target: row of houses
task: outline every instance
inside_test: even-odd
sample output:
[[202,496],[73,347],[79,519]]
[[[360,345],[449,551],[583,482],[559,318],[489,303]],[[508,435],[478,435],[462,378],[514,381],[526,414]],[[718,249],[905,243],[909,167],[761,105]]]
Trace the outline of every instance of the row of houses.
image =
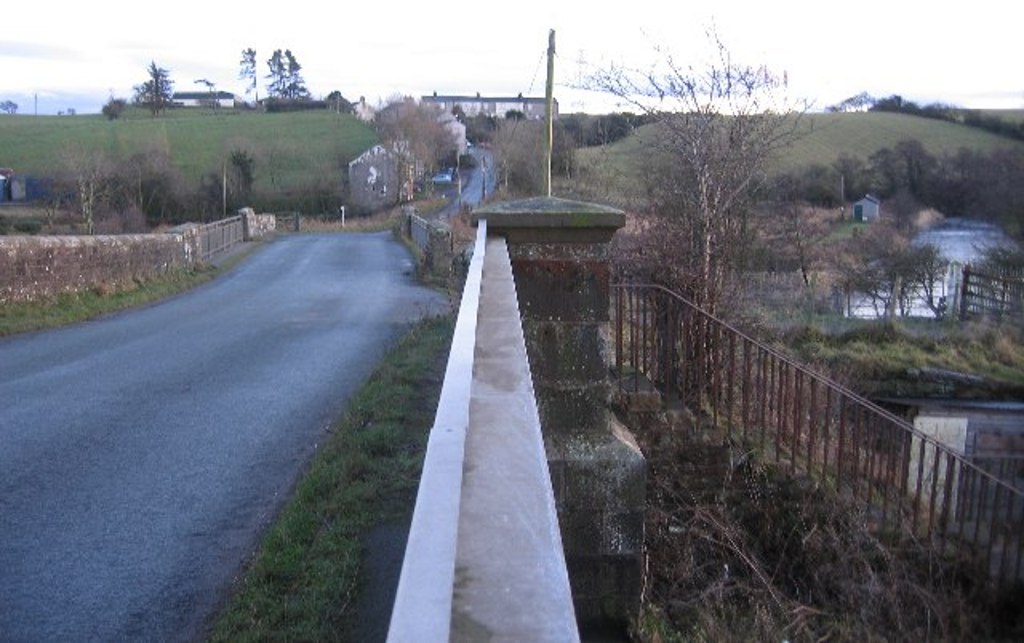
[[[521,94],[515,97],[489,97],[481,96],[478,92],[475,96],[457,95],[438,95],[435,91],[433,95],[421,97],[421,102],[428,104],[436,104],[443,112],[452,113],[459,110],[468,117],[482,115],[501,118],[510,112],[521,112],[528,120],[540,120],[546,117],[546,99],[542,97],[525,97]],[[558,101],[553,99],[552,110],[553,119],[558,117]]]
[[[458,110],[469,117],[481,115],[501,118],[510,112],[521,112],[527,119],[534,120],[544,119],[546,113],[546,100],[542,97],[525,97],[521,94],[514,97],[471,95],[440,95],[436,93],[421,98],[422,103],[436,105],[442,113],[452,114]],[[173,92],[172,103],[179,107],[214,107],[231,108],[243,102],[231,92],[223,91],[196,91],[192,92]],[[368,104],[363,96],[353,105],[354,113],[365,122],[373,119],[377,110]],[[555,119],[558,115],[558,101],[553,99],[552,112]]]
[[[350,203],[357,208],[372,211],[396,205],[413,199],[416,182],[423,174],[422,164],[410,154],[406,147],[400,143],[392,146],[375,145],[350,162],[348,169]],[[466,127],[454,116],[458,111],[467,117],[482,115],[503,118],[510,111],[521,112],[528,120],[543,119],[546,114],[546,99],[538,97],[505,97],[497,96],[439,95],[435,92],[431,96],[422,96],[419,103],[436,107],[439,119],[451,134],[460,155],[467,152]],[[373,120],[378,113],[362,98],[354,105],[355,113],[364,120]],[[557,101],[553,101],[553,116],[557,117]]]

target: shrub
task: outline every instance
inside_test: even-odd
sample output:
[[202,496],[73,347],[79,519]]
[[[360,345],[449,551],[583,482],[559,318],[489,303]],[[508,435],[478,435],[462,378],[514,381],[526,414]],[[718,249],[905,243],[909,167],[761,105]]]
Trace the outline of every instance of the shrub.
[[32,219],[17,220],[13,224],[13,228],[16,232],[29,235],[35,235],[40,233],[43,227],[43,222]]

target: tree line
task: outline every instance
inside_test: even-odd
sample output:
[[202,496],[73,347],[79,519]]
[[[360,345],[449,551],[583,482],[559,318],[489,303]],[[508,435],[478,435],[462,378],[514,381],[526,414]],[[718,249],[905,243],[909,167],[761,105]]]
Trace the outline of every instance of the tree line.
[[860,93],[825,108],[828,112],[868,111],[898,113],[960,124],[984,130],[1000,136],[1024,141],[1024,120],[1014,121],[976,109],[967,109],[944,103],[938,102],[921,105],[898,94],[880,98],[873,97],[866,93]]
[[[261,103],[259,96],[259,68],[254,48],[242,50],[238,78],[247,81],[246,95],[253,94],[257,104],[261,104],[267,111],[283,111],[328,108],[345,113],[352,113],[352,105],[336,90],[331,92],[325,101],[314,101],[302,75],[302,66],[291,49],[276,49],[266,61],[267,73],[263,78],[267,81],[267,95]],[[132,101],[136,106],[147,109],[154,118],[173,106],[174,84],[168,69],[152,61],[146,70],[147,76],[144,81],[135,86]],[[111,96],[101,111],[109,120],[115,120],[122,115],[128,103],[127,99]],[[210,106],[217,107],[217,85],[208,79],[197,79],[195,83],[205,86],[210,96]]]
[[157,225],[170,225],[198,219],[205,221],[219,218],[225,210],[233,211],[248,204],[255,178],[256,157],[251,151],[239,148],[229,151],[222,170],[206,174],[196,187],[189,187],[166,150],[151,150],[127,155],[88,149],[78,145],[68,145],[61,151],[59,168],[46,180],[46,197],[44,204],[49,225],[64,211],[75,212],[85,234],[144,232]]
[[842,154],[831,165],[815,164],[802,170],[786,174],[775,180],[772,186],[774,200],[785,198],[801,200],[815,206],[834,208],[870,193],[890,203],[888,210],[898,216],[909,213],[923,206],[933,208],[946,214],[981,219],[999,223],[1014,237],[1024,233],[1018,214],[1024,207],[1024,183],[1018,179],[1024,175],[1024,151],[1017,147],[998,148],[988,152],[963,148],[953,153],[932,154],[917,139],[902,139],[892,146],[880,149],[866,159]]

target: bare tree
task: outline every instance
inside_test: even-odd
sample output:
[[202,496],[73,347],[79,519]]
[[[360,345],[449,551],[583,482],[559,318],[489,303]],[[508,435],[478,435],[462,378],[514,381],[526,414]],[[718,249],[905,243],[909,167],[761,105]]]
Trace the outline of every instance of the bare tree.
[[219,106],[217,95],[216,83],[207,79],[203,78],[194,81],[195,84],[205,86],[209,95],[208,100],[208,106],[216,110]]
[[82,217],[86,234],[94,234],[96,230],[96,222],[114,196],[114,165],[105,155],[96,153],[77,145],[68,145],[63,151],[61,156],[67,182],[74,193],[74,203]]
[[638,267],[648,277],[685,292],[697,303],[713,313],[749,237],[749,221],[756,191],[764,184],[766,166],[772,155],[795,139],[797,120],[805,108],[795,109],[781,103],[786,80],[765,68],[739,65],[714,33],[709,34],[715,56],[705,69],[680,66],[668,53],[656,48],[661,67],[646,73],[615,67],[591,75],[590,87],[608,92],[655,120],[651,138],[643,141],[650,151],[646,186],[647,218],[644,225],[643,266]]
[[375,123],[382,141],[403,160],[404,167],[399,168],[400,175],[406,178],[402,182],[406,190],[410,189],[413,177],[422,172],[431,172],[442,165],[445,158],[458,149],[453,135],[440,120],[441,112],[433,106],[419,103],[410,98],[393,98],[386,107],[378,112]]
[[505,190],[511,194],[536,195],[544,192],[546,167],[543,162],[546,139],[546,130],[543,122],[522,120],[513,117],[500,120],[493,135],[492,141],[498,179]]
[[246,89],[246,95],[253,91],[255,95],[255,103],[259,102],[257,82],[258,73],[257,75],[256,51],[252,48],[247,48],[241,52],[239,79],[248,81],[248,85]]
[[174,165],[165,141],[148,146],[131,156],[124,165],[122,173],[127,186],[130,204],[143,213],[152,223],[163,223],[171,221],[178,212],[184,191],[184,180],[180,172]]
[[[933,244],[923,245],[912,245],[906,249],[900,261],[906,279],[905,296],[908,300],[912,298],[921,302],[938,318],[945,314],[946,304],[944,297],[940,295],[940,290],[950,263],[942,254],[939,248]],[[904,314],[909,311],[911,305],[909,301],[904,308]]]

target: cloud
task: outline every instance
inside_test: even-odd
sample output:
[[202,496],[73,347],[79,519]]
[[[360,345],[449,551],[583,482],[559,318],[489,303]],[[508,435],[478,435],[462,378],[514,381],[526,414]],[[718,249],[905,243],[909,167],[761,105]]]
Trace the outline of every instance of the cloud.
[[62,61],[80,55],[80,51],[64,45],[57,45],[45,43],[7,42],[0,51],[0,60],[5,65],[18,64],[18,59],[32,60]]

